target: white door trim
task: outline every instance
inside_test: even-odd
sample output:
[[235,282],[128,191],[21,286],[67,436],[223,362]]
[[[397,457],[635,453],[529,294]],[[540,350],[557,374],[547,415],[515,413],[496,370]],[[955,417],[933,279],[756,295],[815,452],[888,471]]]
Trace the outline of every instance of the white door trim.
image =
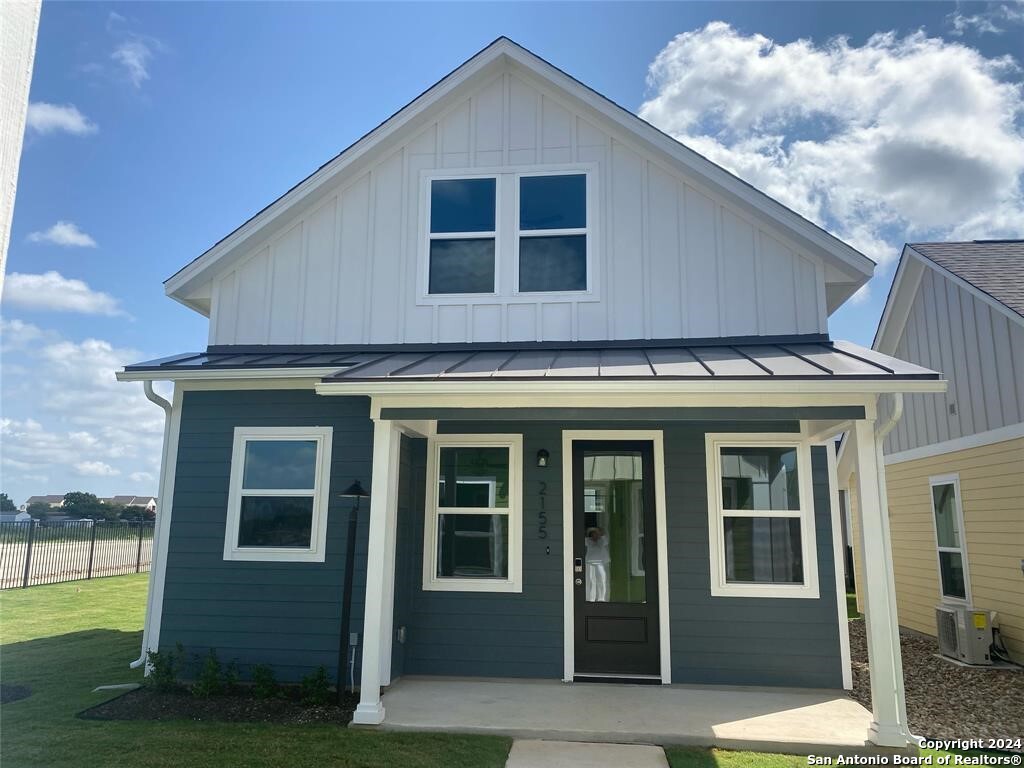
[[574,679],[575,661],[575,636],[573,550],[571,543],[573,519],[572,458],[572,442],[582,440],[623,440],[648,441],[652,443],[655,475],[654,482],[658,573],[660,662],[662,684],[671,684],[671,666],[667,530],[665,478],[664,442],[662,430],[563,430],[562,437],[563,532],[564,618],[563,634],[564,642],[564,668],[563,681],[570,682]]

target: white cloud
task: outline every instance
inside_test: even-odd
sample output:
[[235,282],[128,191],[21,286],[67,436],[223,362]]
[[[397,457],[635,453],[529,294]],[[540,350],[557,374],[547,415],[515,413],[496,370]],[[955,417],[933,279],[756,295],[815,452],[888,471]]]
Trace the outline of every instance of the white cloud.
[[105,462],[97,461],[85,461],[74,464],[74,467],[77,473],[83,476],[94,477],[105,477],[116,476],[121,473]]
[[1014,3],[989,3],[984,11],[966,16],[958,9],[945,17],[953,35],[961,36],[969,32],[973,32],[979,35],[988,34],[1000,35],[1006,32],[1009,26],[1020,24],[1024,24],[1024,3],[1019,1]]
[[900,39],[893,33],[876,34],[859,48],[840,38],[819,44],[804,39],[780,45],[758,34],[743,35],[721,21],[677,36],[659,54],[649,69],[650,98],[638,110],[641,116],[803,215],[829,229],[882,264],[896,259],[903,240],[953,235],[980,237],[1012,236],[1024,231],[1024,138],[1018,121],[1024,112],[1019,67],[1008,57],[989,59],[965,45],[916,33]]
[[44,231],[36,231],[29,234],[28,239],[33,242],[45,242],[68,247],[96,247],[96,241],[89,235],[81,230],[75,223],[61,220]]
[[98,126],[87,118],[72,104],[59,105],[42,102],[33,102],[28,105],[27,118],[27,125],[29,129],[41,134],[49,134],[61,131],[77,135],[85,135],[94,133],[98,130]]
[[128,316],[120,307],[118,301],[108,294],[92,290],[84,281],[64,277],[56,271],[49,271],[41,274],[10,273],[7,277],[4,286],[3,299],[6,304],[30,309],[112,316]]
[[[51,331],[42,331],[42,342],[16,353],[28,371],[12,375],[5,356],[4,376],[0,383],[7,418],[0,419],[0,462],[8,491],[18,496],[81,489],[108,495],[115,493],[155,493],[164,419],[162,411],[146,399],[140,385],[117,383],[113,372],[127,363],[142,357],[136,350],[118,348],[104,340],[92,339],[76,342],[58,337]],[[33,477],[50,477],[51,488],[39,489]],[[133,482],[129,488],[122,487],[126,477]]]
[[153,55],[153,51],[148,44],[141,39],[134,38],[121,42],[111,55],[112,59],[121,65],[129,79],[135,88],[141,88],[144,81],[150,78],[148,66]]
[[[16,319],[7,319],[0,316],[0,351],[5,352],[22,349],[39,342],[47,336],[47,332],[32,324]],[[5,360],[5,368],[7,367]]]

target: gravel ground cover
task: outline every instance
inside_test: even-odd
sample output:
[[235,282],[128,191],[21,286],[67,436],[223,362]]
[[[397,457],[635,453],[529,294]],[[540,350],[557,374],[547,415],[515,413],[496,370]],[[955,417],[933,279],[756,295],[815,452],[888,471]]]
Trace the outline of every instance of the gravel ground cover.
[[[937,657],[938,650],[935,638],[911,633],[902,633],[901,640],[908,717],[911,730],[914,734],[934,739],[1001,738],[1016,738],[1024,736],[1024,670],[993,669],[964,667]],[[863,619],[849,622],[853,679],[852,697],[869,709],[871,705],[868,660]]]

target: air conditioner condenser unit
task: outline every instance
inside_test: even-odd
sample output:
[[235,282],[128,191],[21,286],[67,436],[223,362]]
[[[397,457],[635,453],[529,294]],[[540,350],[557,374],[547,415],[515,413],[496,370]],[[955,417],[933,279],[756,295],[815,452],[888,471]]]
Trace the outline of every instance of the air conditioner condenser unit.
[[935,610],[939,650],[942,654],[967,664],[978,665],[991,665],[990,647],[992,642],[992,629],[988,612],[974,609],[968,606],[958,606],[938,605]]

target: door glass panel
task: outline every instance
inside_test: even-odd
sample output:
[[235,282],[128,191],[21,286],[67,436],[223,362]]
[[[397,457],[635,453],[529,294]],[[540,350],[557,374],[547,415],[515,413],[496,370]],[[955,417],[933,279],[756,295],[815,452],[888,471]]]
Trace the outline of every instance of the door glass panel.
[[601,451],[583,451],[583,481],[585,568],[585,598],[587,602],[646,603],[646,556],[644,518],[643,462],[640,451],[605,452]]

